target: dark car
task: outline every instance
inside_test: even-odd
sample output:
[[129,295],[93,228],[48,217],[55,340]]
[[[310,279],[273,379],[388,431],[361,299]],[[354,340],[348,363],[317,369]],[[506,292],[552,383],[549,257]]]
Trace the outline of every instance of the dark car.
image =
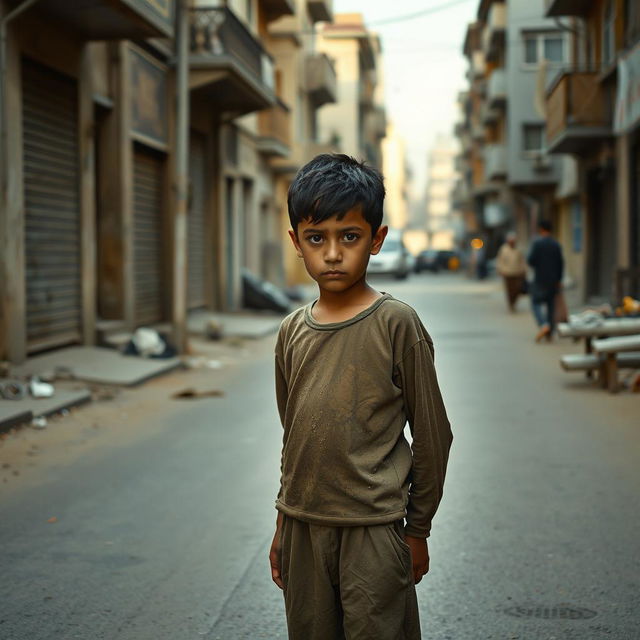
[[431,249],[427,249],[420,252],[416,257],[415,268],[416,273],[426,270],[434,272],[438,272],[440,268],[438,264],[438,251]]
[[437,262],[440,269],[456,271],[460,266],[460,258],[457,251],[453,250],[438,250],[437,253]]

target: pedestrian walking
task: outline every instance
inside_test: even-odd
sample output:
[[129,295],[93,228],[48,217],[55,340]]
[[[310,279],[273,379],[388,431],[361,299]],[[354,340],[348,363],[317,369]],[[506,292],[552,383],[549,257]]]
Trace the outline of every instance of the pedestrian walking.
[[[276,397],[284,432],[276,530],[269,554],[273,581],[283,589],[289,634],[291,640],[332,640],[347,637],[362,640],[419,640],[421,636],[415,587],[429,568],[427,539],[442,493],[452,435],[436,377],[432,340],[413,309],[390,295],[376,291],[365,281],[369,256],[380,252],[388,229],[382,223],[384,188],[381,174],[348,156],[323,154],[300,169],[289,190],[290,235],[296,251],[319,288],[318,300],[290,314],[282,323],[276,345]],[[402,433],[408,420],[412,435],[411,447]]]
[[551,341],[555,326],[555,302],[556,294],[560,291],[563,274],[564,262],[561,246],[551,235],[552,228],[550,221],[541,221],[538,226],[539,237],[532,244],[527,261],[534,271],[534,277],[530,293],[533,313],[539,328],[535,338],[537,343],[545,338]]
[[515,232],[508,232],[504,243],[500,248],[497,255],[496,268],[503,279],[508,307],[511,312],[515,312],[516,305],[518,297],[523,291],[526,273],[526,264],[524,255],[521,250],[517,247],[516,240],[517,240]]

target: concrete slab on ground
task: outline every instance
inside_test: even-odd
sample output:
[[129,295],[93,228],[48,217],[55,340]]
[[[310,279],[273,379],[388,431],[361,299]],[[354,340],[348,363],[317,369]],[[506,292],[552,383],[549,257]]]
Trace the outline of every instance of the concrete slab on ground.
[[23,401],[4,400],[0,400],[0,432],[5,431],[18,424],[31,420],[33,416],[32,412],[24,407],[21,403]]
[[24,364],[12,368],[12,375],[20,377],[28,377],[45,373],[53,374],[57,371],[62,371],[74,379],[92,383],[123,386],[134,386],[179,367],[182,361],[178,358],[160,359],[150,359],[133,356],[126,356],[112,349],[97,347],[69,347],[28,359]]
[[55,396],[48,398],[35,398],[28,396],[20,400],[0,400],[0,431],[5,430],[17,424],[29,421],[34,417],[47,416],[65,409],[83,404],[91,400],[91,392],[87,389],[81,389],[73,390],[56,388]]
[[188,330],[190,334],[204,334],[207,324],[212,321],[221,326],[224,337],[260,338],[277,332],[285,314],[250,312],[225,313],[204,310],[192,312],[188,317]]

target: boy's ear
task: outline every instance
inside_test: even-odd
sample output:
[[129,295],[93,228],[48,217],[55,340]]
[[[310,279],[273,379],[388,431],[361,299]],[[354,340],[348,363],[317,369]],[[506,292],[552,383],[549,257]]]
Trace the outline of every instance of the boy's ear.
[[295,231],[291,229],[288,232],[290,238],[293,244],[296,251],[297,257],[302,258],[303,257],[298,239]]
[[378,254],[382,246],[388,232],[388,226],[384,225],[379,228],[373,238],[370,254],[374,255]]

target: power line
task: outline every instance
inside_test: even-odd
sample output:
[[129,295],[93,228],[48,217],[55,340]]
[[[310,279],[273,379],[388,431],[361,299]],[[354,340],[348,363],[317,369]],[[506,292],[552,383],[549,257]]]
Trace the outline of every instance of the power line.
[[370,26],[375,26],[402,22],[418,18],[452,8],[458,5],[472,1],[470,0],[452,0],[447,3],[409,14],[373,21],[370,24]]

